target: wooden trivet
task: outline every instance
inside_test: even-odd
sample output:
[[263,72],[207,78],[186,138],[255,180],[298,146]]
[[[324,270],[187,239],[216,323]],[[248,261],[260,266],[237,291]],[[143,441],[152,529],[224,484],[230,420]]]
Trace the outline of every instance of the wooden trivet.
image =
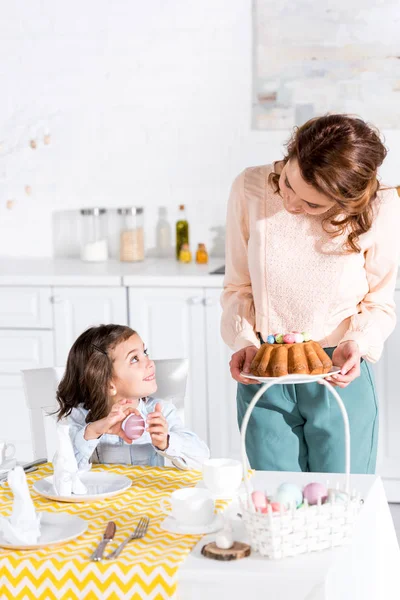
[[239,542],[235,542],[231,548],[227,549],[222,549],[217,547],[215,542],[211,542],[202,547],[201,554],[204,556],[216,560],[225,561],[229,561],[244,558],[250,555],[251,550],[249,545],[244,543]]

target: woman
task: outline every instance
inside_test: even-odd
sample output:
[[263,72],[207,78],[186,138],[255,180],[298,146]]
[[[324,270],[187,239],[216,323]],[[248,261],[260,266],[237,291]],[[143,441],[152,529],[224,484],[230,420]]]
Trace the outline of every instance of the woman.
[[[238,382],[237,405],[239,426],[259,385],[240,374],[249,372],[251,362],[262,340],[277,332],[306,331],[323,346],[341,371],[330,381],[337,387],[349,415],[351,436],[351,470],[355,473],[373,473],[375,469],[378,431],[378,411],[375,387],[369,363],[379,360],[386,339],[394,328],[396,320],[393,296],[398,266],[400,211],[397,190],[386,188],[379,183],[377,172],[387,153],[377,132],[362,120],[344,115],[330,115],[311,120],[295,131],[288,144],[285,158],[271,166],[248,168],[234,180],[228,207],[226,243],[226,273],[222,298],[222,337],[234,351],[230,365],[232,377]],[[342,418],[334,400],[323,385],[311,384],[274,386],[264,394],[254,409],[248,427],[246,445],[251,467],[263,470],[342,472],[344,465],[344,439]]]

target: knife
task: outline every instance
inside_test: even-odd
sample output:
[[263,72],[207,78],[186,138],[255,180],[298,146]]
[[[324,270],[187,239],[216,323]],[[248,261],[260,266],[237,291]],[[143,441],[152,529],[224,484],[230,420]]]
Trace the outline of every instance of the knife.
[[[22,467],[25,472],[31,472],[34,470],[38,470],[33,468],[37,465],[43,464],[47,462],[47,458],[40,458],[42,459],[38,459],[19,466],[23,466]],[[0,482],[4,482],[7,481],[8,475],[8,470],[7,472],[1,473],[0,476]]]
[[116,526],[114,522],[109,522],[106,528],[102,539],[93,553],[90,558],[90,560],[95,561],[100,561],[103,556],[104,550],[108,542],[112,540],[115,534],[116,530]]
[[31,468],[31,467],[43,464],[48,462],[47,459],[48,458],[40,458],[26,463],[20,466],[22,466],[24,470],[25,471]]

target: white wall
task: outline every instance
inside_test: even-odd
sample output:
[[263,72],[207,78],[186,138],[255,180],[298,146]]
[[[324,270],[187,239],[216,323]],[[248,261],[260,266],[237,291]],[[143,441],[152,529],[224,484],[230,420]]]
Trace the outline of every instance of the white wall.
[[[67,2],[17,0],[1,3],[0,36],[1,72],[0,119],[0,139],[12,138],[15,128],[35,122],[40,115],[50,116],[51,146],[32,151],[29,147],[10,157],[0,157],[0,163],[9,170],[11,178],[0,186],[0,255],[48,256],[52,254],[51,211],[94,205],[114,206],[136,204],[145,206],[147,245],[153,246],[157,207],[166,204],[173,224],[177,205],[184,202],[189,208],[192,247],[201,240],[211,245],[211,226],[224,224],[226,200],[232,179],[244,166],[272,161],[280,156],[282,143],[289,132],[258,132],[250,130],[252,69],[251,26],[251,0],[92,0]],[[388,183],[399,184],[400,131],[386,132],[390,154],[382,174]],[[7,210],[4,203],[12,196],[17,199],[14,209]],[[32,185],[33,193],[30,197],[23,192],[25,184]]]

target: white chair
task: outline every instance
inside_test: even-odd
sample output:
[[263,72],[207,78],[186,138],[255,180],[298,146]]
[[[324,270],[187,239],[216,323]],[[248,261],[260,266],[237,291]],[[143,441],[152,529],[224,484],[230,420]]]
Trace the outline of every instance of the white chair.
[[[50,461],[55,452],[57,443],[56,424],[56,417],[54,413],[58,407],[56,399],[56,390],[64,372],[64,368],[58,367],[22,370],[22,375],[25,393],[30,419],[34,458],[47,457]],[[163,360],[155,360],[158,388],[156,396],[168,401],[173,401],[178,410],[184,422],[184,403],[189,363],[188,359],[165,359]]]

